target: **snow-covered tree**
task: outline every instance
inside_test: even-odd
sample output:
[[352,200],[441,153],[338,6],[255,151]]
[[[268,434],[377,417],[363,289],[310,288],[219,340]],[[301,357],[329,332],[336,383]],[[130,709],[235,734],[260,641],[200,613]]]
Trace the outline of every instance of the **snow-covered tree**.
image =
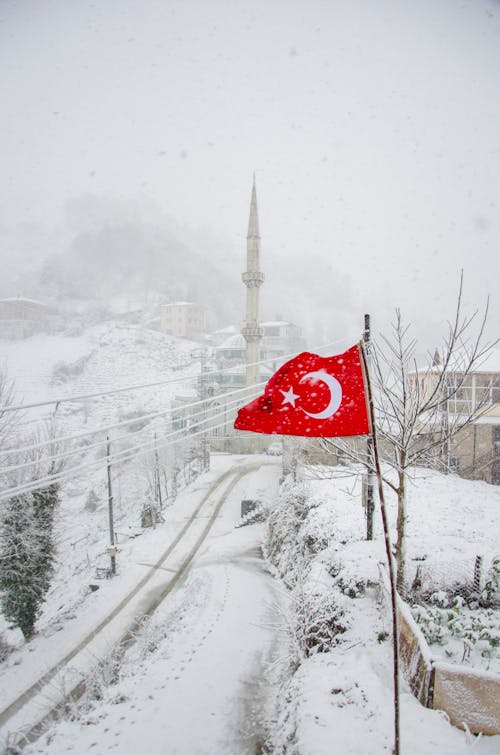
[[[63,462],[60,458],[60,446],[57,442],[57,428],[50,422],[43,430],[34,434],[31,439],[30,451],[19,453],[12,451],[9,455],[10,472],[7,487],[12,489],[12,495],[2,506],[0,521],[0,604],[5,617],[11,625],[20,628],[26,640],[31,637],[53,574],[55,557],[54,524],[55,513],[59,500],[59,486],[56,475],[61,470]],[[42,439],[51,441],[47,446]]]
[[21,629],[25,638],[30,639],[34,632],[35,622],[38,617],[54,571],[55,550],[53,536],[53,525],[55,510],[58,503],[58,485],[54,483],[45,488],[13,497],[7,502],[2,518],[0,533],[0,601],[5,618],[15,627]]
[[9,378],[6,370],[0,368],[0,451],[3,451],[12,435],[16,423],[19,419],[19,412],[11,410],[14,398],[14,384]]

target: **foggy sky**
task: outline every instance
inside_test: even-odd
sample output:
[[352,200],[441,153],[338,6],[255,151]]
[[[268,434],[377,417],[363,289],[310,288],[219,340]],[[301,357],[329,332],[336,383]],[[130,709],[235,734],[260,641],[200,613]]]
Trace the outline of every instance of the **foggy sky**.
[[500,237],[500,5],[496,0],[299,0],[256,0],[248,3],[200,0],[77,0],[0,0],[0,71],[2,171],[0,194],[0,225],[6,228],[29,222],[65,239],[68,233],[68,203],[84,194],[135,201],[158,209],[203,238],[204,228],[244,258],[252,173],[256,171],[264,272],[278,281],[288,255],[305,260],[313,252],[330,261],[333,297],[337,280],[348,280],[356,308],[377,315],[399,306],[428,333],[450,315],[461,267],[465,269],[465,304],[470,310],[492,294],[491,334],[500,332],[498,296]]

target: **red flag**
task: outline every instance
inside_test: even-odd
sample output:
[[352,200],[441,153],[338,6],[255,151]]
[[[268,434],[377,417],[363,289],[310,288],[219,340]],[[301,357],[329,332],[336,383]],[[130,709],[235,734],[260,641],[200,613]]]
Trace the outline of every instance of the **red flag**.
[[363,370],[360,355],[360,347],[356,345],[342,354],[330,357],[323,357],[307,352],[301,353],[283,365],[269,380],[262,395],[240,409],[234,425],[235,429],[270,434],[280,434],[315,437],[326,437],[364,435],[370,432]]

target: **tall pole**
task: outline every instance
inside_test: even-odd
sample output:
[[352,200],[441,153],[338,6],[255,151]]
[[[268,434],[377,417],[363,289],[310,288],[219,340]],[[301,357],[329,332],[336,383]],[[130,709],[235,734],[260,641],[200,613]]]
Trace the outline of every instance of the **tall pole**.
[[204,348],[201,354],[201,362],[200,367],[201,371],[200,378],[200,397],[203,401],[202,408],[202,424],[205,431],[201,437],[201,464],[204,471],[210,469],[210,452],[209,429],[208,404],[207,402],[208,396],[208,363],[208,353]]
[[161,511],[163,507],[162,500],[161,482],[160,471],[159,458],[157,444],[157,434],[155,431],[154,436],[154,457],[155,461],[154,466],[154,479],[155,497],[159,505]]
[[[373,524],[374,502],[374,484],[373,461],[373,435],[369,434],[366,441],[366,451],[368,463],[366,494],[366,523],[367,527],[366,534],[366,540],[373,540]],[[370,365],[371,355],[371,338],[370,315],[365,313],[364,318],[364,328],[363,339],[368,367]]]
[[370,423],[373,442],[373,459],[378,485],[378,492],[383,525],[387,563],[389,573],[393,632],[393,670],[394,700],[394,742],[393,755],[400,755],[399,696],[399,641],[397,611],[396,571],[392,552],[382,479],[378,449],[374,406],[367,360],[362,342],[360,347],[366,379],[369,407]]
[[113,510],[113,499],[112,488],[111,471],[110,448],[110,440],[108,435],[107,437],[107,471],[108,493],[108,506],[109,524],[110,546],[108,551],[110,555],[111,569],[112,576],[116,574],[116,555],[114,531]]
[[449,398],[448,400],[449,390],[448,381],[445,376],[442,381],[442,392],[443,400],[441,406],[441,460],[444,472],[448,474],[450,470],[449,427]]

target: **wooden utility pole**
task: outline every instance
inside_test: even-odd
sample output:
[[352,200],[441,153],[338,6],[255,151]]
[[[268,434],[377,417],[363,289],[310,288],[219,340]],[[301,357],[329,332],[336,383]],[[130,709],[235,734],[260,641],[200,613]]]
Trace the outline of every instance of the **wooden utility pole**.
[[365,371],[368,394],[368,402],[373,445],[373,463],[377,479],[379,500],[382,519],[386,554],[390,584],[393,637],[393,674],[394,726],[394,742],[393,755],[400,755],[400,718],[399,714],[400,706],[399,683],[399,637],[397,608],[396,569],[391,545],[388,520],[382,481],[382,476],[378,448],[374,405],[367,359],[362,343],[361,352]]
[[162,497],[161,484],[160,470],[159,457],[157,446],[157,434],[155,431],[154,438],[154,480],[155,498],[159,505],[161,511],[163,507]]
[[111,470],[110,447],[110,443],[109,436],[107,436],[107,470],[108,492],[108,505],[109,523],[110,545],[111,546],[107,549],[110,556],[111,575],[116,575],[116,552],[114,531],[113,508],[113,498],[112,489]]
[[[367,521],[366,540],[373,540],[373,524],[374,502],[373,445],[373,434],[368,434],[366,442],[366,451],[368,463],[368,470],[366,476],[366,517]],[[369,367],[371,354],[371,339],[370,314],[364,314],[364,330],[363,337],[364,345],[367,361]]]

